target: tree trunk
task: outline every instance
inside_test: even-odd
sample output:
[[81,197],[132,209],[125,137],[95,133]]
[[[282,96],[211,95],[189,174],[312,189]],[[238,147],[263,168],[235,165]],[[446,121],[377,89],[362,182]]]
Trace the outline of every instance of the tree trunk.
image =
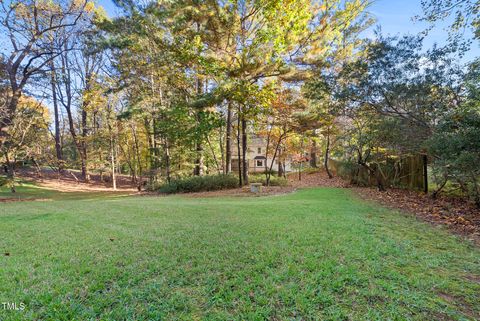
[[139,144],[137,135],[136,130],[136,126],[134,126],[131,122],[130,125],[132,132],[132,136],[134,140],[134,149],[135,147],[134,160],[136,158],[138,170],[138,175],[139,179],[137,180],[135,177],[135,182],[137,183],[137,187],[138,191],[141,191],[143,172],[143,168],[141,162],[142,158],[140,152]]
[[15,182],[14,183],[15,177],[15,162],[9,161],[11,160],[7,157],[6,156],[7,170],[7,179],[11,181],[10,186],[11,191],[12,193],[16,193]]
[[54,116],[55,144],[56,156],[58,164],[58,168],[59,172],[63,171],[64,164],[63,160],[61,142],[60,121],[58,104],[56,86],[56,77],[55,73],[53,59],[50,63],[51,75],[51,82],[52,100],[54,111]]
[[115,152],[114,150],[115,148],[113,139],[111,139],[111,161],[112,179],[112,186],[114,191],[117,190],[116,174],[115,161]]
[[[220,174],[222,174],[222,169],[219,162],[216,154],[212,144],[211,143],[209,136],[207,134],[206,139],[207,143],[211,151],[214,162],[217,169],[217,173]],[[210,174],[210,171],[209,172]]]
[[165,149],[165,163],[167,182],[170,183],[171,181],[171,173],[170,162],[171,164],[170,157],[170,151],[168,142],[165,138],[164,151]]
[[325,169],[328,175],[329,179],[332,179],[333,177],[328,165],[329,160],[330,148],[330,136],[329,131],[327,131],[327,135],[326,138],[327,138],[325,151],[324,164]]
[[313,168],[317,168],[317,144],[315,140],[313,138],[311,143],[310,160],[310,166]]
[[238,165],[238,171],[239,183],[239,187],[243,187],[242,168],[241,164],[244,162],[242,162],[241,145],[241,131],[240,126],[241,124],[239,115],[237,115],[237,145]]
[[364,167],[368,172],[370,176],[374,176],[376,180],[378,190],[382,192],[386,191],[383,175],[380,168],[380,164],[376,163],[374,168],[371,167],[373,166],[368,165],[366,160],[370,157],[366,156],[364,161],[359,151],[358,164]]
[[424,193],[427,194],[428,194],[429,190],[428,181],[428,157],[425,153],[423,156],[422,154],[423,165],[423,169],[424,189]]
[[227,109],[226,131],[225,154],[226,154],[225,161],[225,169],[226,174],[227,174],[231,173],[232,169],[231,163],[232,159],[231,137],[232,131],[232,108],[231,103],[229,103]]
[[[81,119],[81,133],[82,137],[81,144],[81,148],[82,150],[80,154],[82,159],[82,178],[85,182],[89,182],[90,178],[88,171],[88,167],[87,160],[88,162],[87,147],[87,138],[88,134],[87,119],[87,109],[89,105],[89,101],[84,100],[82,104]],[[85,86],[84,91],[87,92],[90,90],[93,75],[87,71],[85,79]]]
[[[82,166],[82,173],[83,175],[84,166],[86,170],[86,165],[84,161],[83,150],[81,142],[79,142],[76,131],[75,130],[73,117],[71,111],[71,106],[69,101],[65,106],[67,113],[68,122],[69,126],[69,130],[73,141],[81,158]],[[69,97],[67,99],[70,101]]]
[[194,173],[195,176],[203,176],[204,172],[204,151],[203,144],[200,139],[196,142],[196,150],[197,158],[195,162],[195,166]]
[[148,153],[150,169],[149,174],[149,183],[152,184],[155,182],[156,177],[155,173],[156,167],[156,157],[154,130],[152,127],[154,128],[155,127],[153,119],[152,121],[153,125],[151,125],[149,120],[146,117],[144,120],[146,130],[147,130],[148,141],[148,145],[149,155]]
[[[204,154],[203,141],[203,137],[202,133],[198,133],[199,137],[197,137],[196,146],[196,156],[194,172],[194,176],[202,176],[204,173]],[[196,84],[196,89],[198,97],[204,93],[202,80],[197,75]],[[196,113],[197,126],[201,126],[201,120],[202,122],[201,115],[202,111],[200,108]]]
[[[282,141],[283,137],[283,135],[282,134],[279,138],[275,147],[274,155],[273,155],[270,166],[268,169],[266,179],[266,186],[270,186],[271,174],[273,168],[274,162],[278,154],[280,145]],[[267,163],[267,156],[265,162]]]
[[437,188],[433,192],[431,196],[434,199],[436,199],[438,195],[443,189],[446,185],[448,181],[448,176],[446,175],[444,175],[444,178],[441,184],[439,184]]
[[283,163],[280,159],[278,162],[278,177],[283,177],[284,175],[284,170]]
[[248,184],[248,171],[249,169],[247,155],[248,148],[247,133],[247,123],[244,117],[242,115],[242,121],[241,119],[242,125],[242,151],[243,179],[243,183],[244,185]]
[[81,176],[84,182],[89,182],[90,178],[88,173],[87,164],[87,143],[86,141],[88,133],[87,122],[87,113],[86,109],[87,105],[85,102],[82,107],[81,118],[82,134],[81,132],[82,137],[81,144],[81,150],[80,154],[81,158]]
[[269,186],[270,181],[271,169],[273,165],[274,161],[275,160],[272,160],[270,168],[270,172],[268,166],[268,157],[270,150],[271,131],[272,130],[269,130],[267,136],[267,141],[265,149],[265,164],[264,168],[266,181],[266,186]]
[[385,183],[384,182],[383,175],[380,168],[380,164],[377,164],[376,167],[375,171],[375,175],[377,183],[377,187],[379,191],[383,192],[386,191]]

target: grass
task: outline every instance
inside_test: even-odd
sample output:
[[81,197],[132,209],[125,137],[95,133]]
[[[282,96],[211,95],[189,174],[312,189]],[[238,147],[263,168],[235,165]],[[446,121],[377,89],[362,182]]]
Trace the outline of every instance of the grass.
[[44,200],[74,200],[97,199],[116,197],[120,197],[128,195],[128,192],[122,191],[112,192],[114,191],[91,191],[67,192],[63,192],[41,187],[30,182],[23,181],[16,185],[16,193],[12,193],[10,189],[6,187],[0,187],[0,200],[5,199],[14,199],[31,200],[35,199]]
[[49,202],[24,202],[0,204],[0,302],[24,302],[27,308],[22,311],[7,311],[0,309],[0,320],[314,320],[474,320],[480,318],[480,250],[450,234],[445,230],[359,200],[346,189],[307,189],[290,195],[254,198],[236,198],[134,197],[80,200],[57,200]]

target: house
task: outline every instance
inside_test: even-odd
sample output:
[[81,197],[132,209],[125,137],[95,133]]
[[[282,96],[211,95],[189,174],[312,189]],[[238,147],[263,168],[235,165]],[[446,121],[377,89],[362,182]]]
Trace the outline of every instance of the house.
[[[268,158],[266,157],[267,141],[264,137],[254,136],[249,139],[248,144],[247,158],[249,171],[251,173],[261,173],[265,172],[265,166],[270,168],[273,156],[273,150],[275,147],[273,143],[271,143]],[[232,172],[238,172],[238,168],[239,162],[238,152],[236,146],[233,146],[232,155]],[[287,173],[292,171],[292,160],[290,157],[286,157],[283,161],[282,165],[283,167],[283,172]],[[272,167],[272,170],[277,172],[281,171],[280,166],[280,159],[277,154]]]

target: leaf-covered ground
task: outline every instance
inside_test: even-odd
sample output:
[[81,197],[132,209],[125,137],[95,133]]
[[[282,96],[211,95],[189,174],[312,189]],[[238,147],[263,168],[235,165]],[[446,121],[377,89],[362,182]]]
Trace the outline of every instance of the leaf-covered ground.
[[22,311],[0,310],[0,320],[265,320],[443,320],[474,320],[480,318],[480,252],[478,248],[450,234],[445,230],[360,200],[348,189],[321,188],[304,190],[288,195],[251,198],[128,197],[57,200],[46,202],[20,202],[0,204],[0,302],[24,302],[27,308]]

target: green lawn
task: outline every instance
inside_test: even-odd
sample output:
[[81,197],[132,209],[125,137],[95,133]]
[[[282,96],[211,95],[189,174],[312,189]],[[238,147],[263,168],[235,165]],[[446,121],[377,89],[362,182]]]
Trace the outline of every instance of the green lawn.
[[16,187],[16,193],[12,193],[10,189],[5,187],[0,187],[0,199],[22,199],[53,200],[76,200],[95,199],[109,197],[120,197],[127,196],[129,192],[119,190],[115,192],[111,191],[92,191],[84,192],[86,191],[74,192],[59,192],[59,191],[41,187],[30,182],[22,181]]
[[478,248],[451,235],[444,230],[359,200],[347,189],[311,189],[284,196],[249,198],[134,197],[56,200],[43,202],[0,203],[0,302],[24,302],[27,307],[24,311],[7,311],[0,309],[0,320],[325,320],[480,320],[480,252]]

